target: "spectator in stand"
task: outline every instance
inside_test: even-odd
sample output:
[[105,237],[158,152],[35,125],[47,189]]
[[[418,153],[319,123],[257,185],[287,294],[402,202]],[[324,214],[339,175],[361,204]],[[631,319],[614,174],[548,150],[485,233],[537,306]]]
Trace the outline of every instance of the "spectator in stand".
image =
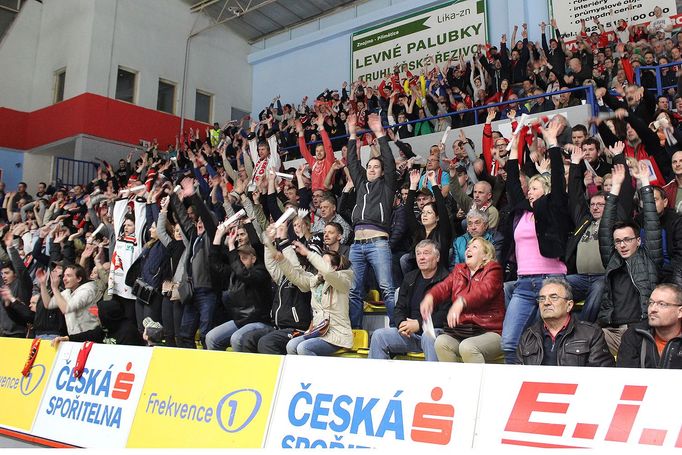
[[520,340],[517,350],[519,361],[525,365],[578,366],[606,367],[615,366],[614,358],[609,352],[603,333],[597,326],[587,322],[579,320],[571,314],[574,304],[570,286],[566,281],[558,278],[546,278],[543,283],[537,298],[541,319],[525,331]]
[[659,284],[651,294],[647,309],[647,320],[630,326],[624,334],[618,351],[617,362],[617,367],[678,369],[682,369],[682,359],[680,353],[682,341],[682,289],[674,284]]
[[182,280],[185,273],[185,267],[188,262],[189,242],[183,232],[179,223],[171,224],[168,219],[169,195],[161,199],[159,216],[157,222],[157,232],[160,242],[168,249],[169,259],[168,268],[163,271],[162,279],[164,279],[162,286],[163,299],[162,304],[162,321],[166,346],[173,347],[178,346],[178,340],[182,319],[182,305],[178,291],[179,284]]
[[325,226],[323,235],[324,251],[334,251],[347,258],[348,258],[350,249],[348,245],[342,243],[343,237],[343,228],[339,223],[332,221]]
[[505,316],[502,334],[502,348],[505,354],[505,363],[517,363],[516,347],[522,332],[536,320],[536,309],[535,302],[543,280],[549,277],[564,277],[567,270],[563,259],[565,255],[567,238],[571,223],[568,211],[568,198],[565,190],[564,167],[561,149],[558,145],[557,135],[563,126],[557,115],[546,128],[541,129],[551,162],[551,184],[542,176],[535,176],[528,181],[526,192],[519,173],[517,142],[518,136],[514,138],[509,159],[506,164],[507,180],[507,189],[511,210],[507,229],[503,232],[505,240],[503,258],[507,261],[513,252],[516,260],[518,278],[515,283]]
[[332,222],[334,222],[341,226],[343,230],[343,234],[342,243],[346,244],[351,233],[351,227],[336,211],[337,206],[336,201],[333,195],[329,193],[325,193],[320,200],[319,205],[319,216],[317,216],[311,228],[311,232],[314,234],[319,234],[324,232],[325,226]]
[[315,155],[312,156],[305,141],[303,126],[300,120],[296,120],[295,126],[298,134],[298,141],[300,153],[304,157],[310,168],[312,183],[312,191],[320,190],[324,191],[326,188],[324,184],[325,179],[335,160],[333,148],[327,132],[324,127],[325,116],[321,114],[315,119],[317,130],[322,140],[322,144],[315,145]]
[[[440,265],[447,270],[449,262],[449,252],[452,234],[452,229],[449,221],[446,203],[437,184],[435,171],[427,171],[426,176],[432,186],[435,203],[428,203],[424,205],[418,219],[413,211],[408,210],[407,219],[408,231],[412,233],[414,246],[424,239],[432,240],[438,245],[440,253],[439,257]],[[420,177],[418,170],[411,170],[410,175],[410,189],[406,203],[407,207],[411,207],[414,203],[417,185]],[[415,257],[409,252],[400,259],[403,276],[416,268]]]
[[[276,260],[282,273],[303,292],[311,291],[311,306],[313,315],[309,330],[303,333],[294,333],[292,339],[287,343],[286,350],[289,355],[303,355],[328,356],[340,349],[353,347],[353,338],[349,316],[349,292],[353,274],[346,259],[337,253],[327,252],[322,256],[309,250],[305,245],[297,241],[285,248],[282,255]],[[296,266],[295,252],[306,258],[317,271],[317,275]]]
[[453,254],[450,263],[450,270],[457,264],[465,262],[466,258],[466,253],[468,246],[474,238],[482,238],[494,245],[495,253],[495,259],[499,258],[501,254],[502,241],[501,234],[494,230],[489,228],[489,219],[487,213],[479,209],[472,207],[467,213],[466,220],[467,232],[455,239],[452,244]]
[[[237,246],[237,226],[232,227],[229,232],[222,223],[216,231],[210,251],[210,265],[213,275],[223,278],[226,291],[224,302],[227,308],[229,321],[215,327],[206,334],[206,349],[225,351],[228,346],[241,346],[243,337],[250,331],[266,328],[269,321],[268,311],[272,301],[271,287],[263,284],[268,282],[269,276],[263,263],[259,261],[255,249],[249,244]],[[227,232],[227,249],[225,249],[223,239]]]
[[[417,269],[407,273],[401,285],[394,312],[394,327],[377,329],[373,332],[370,345],[369,358],[376,359],[388,359],[392,355],[405,354],[409,352],[424,352],[426,361],[437,361],[433,336],[423,332],[424,319],[420,310],[420,304],[430,290],[449,276],[447,270],[439,264],[439,247],[434,241],[426,239],[418,243],[415,249]],[[436,331],[436,335],[442,331],[448,309],[447,305],[442,305],[435,313],[427,315]]]
[[669,207],[675,209],[678,213],[682,213],[682,189],[682,151],[677,151],[672,156],[671,164],[674,177],[663,189],[666,193],[666,197]]
[[[429,291],[421,303],[420,310],[423,318],[428,318],[437,306],[448,308],[447,315],[447,326],[442,334],[437,336],[435,344],[436,353],[439,361],[474,363],[489,363],[498,359],[502,354],[500,343],[500,334],[504,317],[503,280],[501,267],[495,260],[495,250],[491,243],[479,237],[472,239],[467,247],[465,262],[456,265],[448,277]],[[450,303],[449,308],[443,302]]]
[[625,166],[616,164],[613,169],[611,191],[607,194],[604,212],[598,231],[601,258],[606,270],[605,274],[606,280],[598,321],[603,328],[607,343],[612,354],[616,355],[623,334],[630,324],[636,323],[646,318],[648,301],[651,293],[658,282],[663,259],[661,229],[654,198],[654,190],[649,184],[649,174],[645,163],[640,163],[638,167],[630,170],[641,185],[642,212],[645,230],[648,236],[646,246],[641,246],[640,232],[639,227],[633,221],[617,222],[616,207],[617,200],[626,177]]
[[[287,354],[286,346],[295,331],[306,331],[310,326],[312,318],[310,301],[311,299],[310,292],[303,292],[286,277],[279,266],[281,251],[290,245],[286,223],[282,223],[277,229],[269,229],[263,232],[263,237],[265,265],[277,288],[270,313],[272,319],[267,327],[258,328],[254,329],[247,324],[244,328],[246,332],[239,342],[233,345],[233,350],[245,352],[256,352],[270,354]],[[294,256],[289,259],[293,267],[297,269],[301,267],[298,256]]]
[[[79,265],[69,265],[65,267],[59,265],[50,272],[50,291],[47,286],[47,273],[41,270],[37,274],[37,278],[40,285],[41,297],[48,309],[59,308],[64,315],[69,336],[87,333],[87,341],[102,342],[105,336],[98,317],[97,304],[103,294],[103,289],[99,289],[95,281],[88,281],[84,269]],[[64,291],[59,290],[63,280]]]
[[[595,322],[600,308],[604,284],[604,266],[599,255],[598,231],[606,203],[606,192],[599,192],[592,195],[587,200],[583,178],[584,172],[581,164],[586,155],[585,147],[566,147],[571,150],[571,161],[568,186],[569,205],[573,222],[576,227],[568,241],[566,261],[570,274],[566,278],[572,289],[576,301],[585,301],[578,318],[590,322]],[[624,144],[620,142],[610,149],[614,163],[625,164]],[[629,210],[629,204],[621,210]]]
[[488,227],[491,229],[497,229],[499,221],[499,212],[492,202],[493,193],[491,184],[487,181],[482,180],[476,183],[473,188],[472,197],[468,196],[463,192],[458,180],[455,175],[455,170],[450,170],[451,183],[450,186],[450,193],[457,204],[458,208],[467,213],[473,208],[480,210],[486,213],[488,220]]
[[[196,348],[195,340],[195,332],[200,328],[202,346],[206,346],[205,336],[213,327],[213,319],[217,301],[216,289],[210,269],[210,261],[209,257],[212,239],[215,235],[217,227],[214,218],[199,195],[195,192],[194,181],[191,177],[185,177],[181,182],[181,190],[172,194],[170,204],[184,234],[189,240],[190,251],[184,280],[189,280],[192,289],[191,296],[187,296],[183,304],[183,312],[179,339],[182,343],[181,347]],[[189,215],[183,204],[185,198],[196,211],[197,217],[194,223],[190,220]]]
[[350,254],[354,281],[350,291],[350,311],[352,328],[362,327],[363,307],[363,299],[365,295],[365,283],[367,267],[371,265],[377,279],[389,317],[392,318],[394,303],[394,288],[391,267],[391,255],[388,240],[395,185],[394,179],[395,169],[395,160],[382,127],[379,115],[373,114],[368,117],[368,123],[379,144],[381,158],[373,157],[368,161],[366,171],[361,165],[357,151],[357,118],[353,115],[348,116],[348,128],[350,135],[348,146],[348,166],[356,189],[356,203],[352,215],[352,222],[355,232],[355,240],[351,247]]

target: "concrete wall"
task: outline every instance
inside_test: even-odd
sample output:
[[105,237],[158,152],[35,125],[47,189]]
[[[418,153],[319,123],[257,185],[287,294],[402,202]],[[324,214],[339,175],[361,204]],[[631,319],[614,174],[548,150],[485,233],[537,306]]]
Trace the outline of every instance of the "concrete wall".
[[[113,98],[115,94],[117,69],[122,66],[138,72],[136,104],[156,110],[159,77],[176,84],[175,114],[180,115],[180,95],[182,86],[186,41],[190,34],[211,24],[204,14],[191,14],[187,3],[177,0],[43,0],[42,4],[34,1],[26,2],[10,31],[0,45],[0,105],[22,111],[32,111],[51,105],[54,99],[54,73],[66,67],[65,99],[87,92]],[[251,69],[246,61],[250,45],[222,25],[191,39],[189,69],[187,76],[185,117],[194,118],[195,91],[199,89],[214,95],[212,120],[223,121],[229,119],[232,107],[249,111],[251,104]]]
[[[342,82],[350,78],[350,41],[352,33],[439,3],[438,1],[420,0],[407,1],[391,0],[370,0],[321,19],[316,23],[304,25],[254,44],[254,51],[248,56],[253,68],[252,112],[256,114],[270,103],[273,97],[279,94],[285,102],[299,102],[303,96],[314,97],[326,88],[340,89]],[[502,34],[507,33],[510,40],[514,25],[529,24],[529,39],[537,42],[540,38],[540,21],[549,21],[547,0],[486,0],[488,15],[488,34],[490,42],[498,46]]]

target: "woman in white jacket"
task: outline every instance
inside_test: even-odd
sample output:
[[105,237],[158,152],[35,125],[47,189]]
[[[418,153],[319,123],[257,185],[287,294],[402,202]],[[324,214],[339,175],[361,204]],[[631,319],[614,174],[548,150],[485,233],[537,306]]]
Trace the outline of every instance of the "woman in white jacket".
[[[288,354],[327,356],[342,348],[352,348],[353,338],[349,315],[349,292],[354,273],[349,269],[350,265],[346,258],[335,252],[326,252],[323,256],[311,251],[300,242],[294,242],[292,246],[287,246],[280,255],[276,255],[278,260],[277,265],[286,277],[303,292],[311,292],[311,304],[313,316],[309,331],[291,339],[286,346]],[[307,272],[299,265],[295,266],[298,262],[295,258],[296,253],[307,258],[311,265],[317,270],[318,274]],[[320,325],[328,319],[328,329],[323,335],[315,336],[313,328]]]

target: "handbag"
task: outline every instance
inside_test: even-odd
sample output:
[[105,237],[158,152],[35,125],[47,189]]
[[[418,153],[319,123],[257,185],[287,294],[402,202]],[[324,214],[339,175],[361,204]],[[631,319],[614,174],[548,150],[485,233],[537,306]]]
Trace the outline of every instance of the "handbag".
[[310,339],[325,336],[329,330],[329,326],[330,322],[328,318],[325,318],[316,325],[307,331],[303,333],[303,339]]
[[181,299],[178,292],[179,283],[175,282],[171,280],[167,280],[162,283],[162,295],[172,301],[177,301]]
[[157,292],[155,288],[149,285],[140,278],[137,278],[133,286],[132,291],[135,296],[143,303],[147,305],[150,305]]
[[194,292],[193,284],[191,278],[188,278],[179,284],[178,291],[179,300],[184,304],[186,304],[190,302],[193,296]]

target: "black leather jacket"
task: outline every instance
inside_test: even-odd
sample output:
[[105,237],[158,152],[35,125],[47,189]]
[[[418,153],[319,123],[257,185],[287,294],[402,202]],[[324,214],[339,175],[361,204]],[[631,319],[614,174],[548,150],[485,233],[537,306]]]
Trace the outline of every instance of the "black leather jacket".
[[[585,366],[608,367],[615,366],[614,358],[610,353],[601,328],[591,323],[578,320],[572,315],[564,336],[557,341],[557,366]],[[540,320],[524,332],[517,347],[517,356],[523,365],[541,365],[544,357],[543,338],[543,321]]]

